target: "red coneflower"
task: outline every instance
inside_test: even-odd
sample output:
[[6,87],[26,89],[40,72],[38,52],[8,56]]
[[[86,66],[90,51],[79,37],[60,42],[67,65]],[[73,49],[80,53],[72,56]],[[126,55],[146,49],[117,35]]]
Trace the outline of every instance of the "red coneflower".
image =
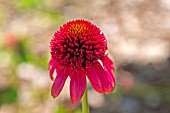
[[[87,21],[81,20],[77,20],[66,23],[62,26],[54,35],[50,43],[51,53],[51,59],[49,62],[50,75],[51,79],[54,80],[54,82],[52,86],[51,93],[51,94],[54,98],[58,96],[60,93],[63,87],[68,76],[69,76],[71,80],[70,83],[70,94],[71,102],[74,104],[78,103],[83,95],[86,88],[86,76],[87,76],[92,86],[97,92],[102,93],[106,93],[106,94],[110,93],[114,90],[116,83],[115,85],[114,70],[114,65],[113,63],[106,53],[107,48],[107,44],[106,39],[104,35],[101,31],[101,30],[91,23]],[[57,75],[55,79],[55,81],[53,77],[53,74],[56,69]]]

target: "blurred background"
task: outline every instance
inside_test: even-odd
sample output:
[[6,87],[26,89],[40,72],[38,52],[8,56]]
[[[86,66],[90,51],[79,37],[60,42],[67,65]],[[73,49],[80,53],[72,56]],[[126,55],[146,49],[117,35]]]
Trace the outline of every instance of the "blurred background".
[[73,19],[84,19],[92,22],[101,28],[108,40],[108,52],[111,58],[114,59],[116,67],[116,72],[117,86],[114,92],[109,95],[99,94],[92,89],[89,84],[89,102],[91,113],[170,113],[170,0],[85,0],[4,0],[0,0],[0,113],[81,113],[81,103],[76,105],[72,105],[69,99],[69,79],[67,82],[61,94],[57,99],[53,99],[50,94],[50,90],[52,82],[49,77],[48,72],[47,65],[50,58],[50,54],[49,43],[55,31],[59,29],[59,26]]

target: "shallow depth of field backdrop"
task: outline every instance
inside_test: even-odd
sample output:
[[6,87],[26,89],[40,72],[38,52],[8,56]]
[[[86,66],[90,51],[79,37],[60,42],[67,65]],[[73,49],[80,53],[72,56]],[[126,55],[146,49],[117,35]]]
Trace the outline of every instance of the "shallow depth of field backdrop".
[[59,26],[70,20],[77,19],[84,19],[92,22],[101,28],[108,40],[109,56],[115,60],[116,68],[117,89],[112,94],[108,95],[99,94],[91,88],[89,90],[89,101],[91,113],[169,113],[170,111],[170,0],[0,0],[0,113],[81,113],[81,103],[76,105],[72,105],[69,99],[69,79],[67,82],[61,94],[57,99],[53,99],[50,95],[51,81],[48,74],[47,64],[50,57],[49,43],[55,31],[58,30]]

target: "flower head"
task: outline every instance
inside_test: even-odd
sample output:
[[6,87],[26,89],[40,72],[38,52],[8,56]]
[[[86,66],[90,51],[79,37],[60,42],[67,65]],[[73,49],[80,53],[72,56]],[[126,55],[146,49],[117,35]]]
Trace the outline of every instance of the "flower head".
[[[92,86],[97,92],[102,93],[111,93],[114,89],[116,84],[115,83],[115,79],[113,74],[114,72],[114,65],[113,63],[106,53],[107,48],[107,44],[106,39],[104,35],[101,31],[101,30],[91,23],[87,21],[81,20],[76,20],[67,23],[62,26],[57,32],[55,32],[54,36],[51,40],[50,44],[51,52],[51,60],[49,61],[50,77],[54,82],[52,86],[51,93],[54,98],[58,96],[60,93],[68,76],[70,77],[70,94],[71,102],[74,104],[78,103],[84,93],[86,86],[86,76],[87,76]],[[54,80],[53,74],[56,69],[57,75]]]

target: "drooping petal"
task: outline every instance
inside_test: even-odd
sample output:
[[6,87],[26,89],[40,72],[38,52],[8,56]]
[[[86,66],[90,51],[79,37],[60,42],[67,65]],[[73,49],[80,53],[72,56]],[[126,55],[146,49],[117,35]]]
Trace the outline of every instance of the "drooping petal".
[[50,60],[48,64],[48,68],[49,70],[54,63],[55,62],[54,59],[50,59]]
[[105,67],[108,71],[113,72],[115,71],[114,63],[112,61],[108,56],[107,54],[102,61],[104,66],[104,69]]
[[97,92],[102,93],[107,93],[107,94],[112,92],[114,90],[115,86],[115,81],[114,76],[109,73],[108,71],[103,69],[99,62],[93,62],[89,68],[87,70],[87,75],[90,82],[92,86]]
[[106,55],[102,61],[103,65],[105,70],[109,72],[113,77],[114,83],[114,85],[116,85],[116,81],[114,75],[115,69],[113,61],[107,56],[109,55]]
[[56,68],[56,67],[57,66],[53,65],[50,70],[50,78],[53,82],[54,79],[53,74]]
[[50,76],[51,80],[54,80],[53,74],[56,68],[56,65],[54,60],[52,58],[49,62],[48,67],[49,71],[50,69],[49,73],[50,71]]
[[74,104],[78,103],[82,97],[86,88],[86,73],[85,71],[76,69],[75,71],[74,69],[74,73],[70,75],[71,80],[70,83],[70,94],[71,102]]
[[66,73],[66,69],[64,68],[58,68],[57,71],[57,75],[54,82],[52,86],[51,93],[51,94],[54,98],[58,96],[59,95],[61,91],[68,76]]
[[114,89],[116,85],[116,83],[113,73],[112,75],[109,71],[105,70],[106,76],[105,75],[106,80],[103,80],[103,84],[105,84],[103,86],[106,94],[107,94],[111,93]]
[[101,76],[99,72],[98,74],[98,69],[97,71],[95,64],[94,67],[90,66],[89,67],[87,70],[87,76],[92,86],[97,92],[102,93],[104,92],[102,85]]

